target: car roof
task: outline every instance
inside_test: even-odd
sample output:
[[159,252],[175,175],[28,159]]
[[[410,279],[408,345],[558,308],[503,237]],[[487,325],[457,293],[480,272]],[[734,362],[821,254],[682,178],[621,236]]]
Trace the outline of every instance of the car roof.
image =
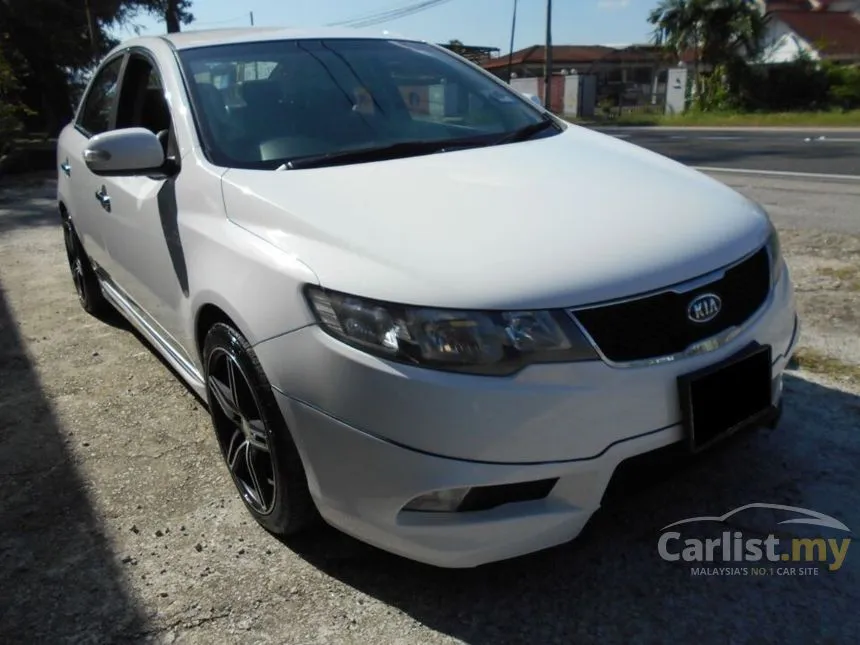
[[246,28],[232,28],[189,31],[162,35],[157,37],[149,36],[134,39],[121,45],[125,47],[137,44],[145,44],[153,38],[160,38],[169,42],[177,50],[225,44],[279,40],[319,39],[346,38],[416,40],[402,37],[387,31],[382,31],[348,28],[319,27],[306,29],[275,27],[248,27]]

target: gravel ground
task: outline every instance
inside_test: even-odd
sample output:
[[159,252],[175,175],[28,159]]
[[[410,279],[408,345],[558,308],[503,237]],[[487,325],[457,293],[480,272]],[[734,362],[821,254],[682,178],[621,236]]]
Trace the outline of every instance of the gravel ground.
[[[686,517],[717,514],[756,501],[806,507],[837,517],[856,532],[860,524],[860,383],[835,375],[794,372],[787,380],[786,412],[778,429],[740,436],[694,465],[619,499],[600,511],[581,538],[570,544],[516,560],[465,571],[437,570],[380,552],[329,529],[284,545],[256,526],[243,509],[221,462],[204,407],[124,323],[104,324],[86,316],[77,303],[64,258],[50,180],[20,181],[0,187],[0,486],[0,643],[120,642],[201,643],[397,643],[744,642],[860,642],[860,555],[851,549],[840,571],[805,577],[693,577],[685,566],[660,560],[655,547],[662,526]],[[804,343],[841,360],[860,363],[857,345],[860,236],[842,230],[838,236],[807,227],[783,232],[805,322]],[[765,533],[775,530],[772,516],[745,518],[744,530]],[[857,216],[856,201],[843,206]]]

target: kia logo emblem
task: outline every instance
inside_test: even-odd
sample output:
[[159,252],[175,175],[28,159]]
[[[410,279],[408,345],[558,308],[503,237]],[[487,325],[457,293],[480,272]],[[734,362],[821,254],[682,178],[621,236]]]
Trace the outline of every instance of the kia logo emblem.
[[687,316],[689,320],[695,323],[705,323],[711,321],[719,314],[722,304],[720,297],[712,293],[705,293],[694,298],[687,306]]

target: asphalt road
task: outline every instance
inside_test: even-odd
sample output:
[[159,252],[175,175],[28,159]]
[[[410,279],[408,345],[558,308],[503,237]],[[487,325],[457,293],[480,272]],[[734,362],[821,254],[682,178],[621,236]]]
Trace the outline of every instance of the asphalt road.
[[860,177],[848,180],[826,180],[804,177],[753,174],[718,171],[709,171],[708,174],[760,204],[766,209],[778,228],[807,231],[818,230],[841,234],[860,235]]
[[604,132],[652,150],[691,166],[753,170],[762,171],[860,176],[860,130],[796,130],[724,129],[632,128],[600,128]]

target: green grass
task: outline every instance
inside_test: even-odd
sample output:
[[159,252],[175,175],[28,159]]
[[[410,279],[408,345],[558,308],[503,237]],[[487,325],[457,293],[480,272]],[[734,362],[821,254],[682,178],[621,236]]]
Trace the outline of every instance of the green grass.
[[571,122],[606,125],[696,127],[860,127],[860,110],[846,111],[763,113],[714,112],[690,112],[680,115],[642,114],[626,114],[614,119],[596,117],[592,119],[582,119],[570,118]]
[[845,379],[855,383],[860,383],[860,366],[842,361],[810,348],[802,347],[795,354],[792,359],[795,367],[815,373],[835,378]]
[[856,291],[860,292],[860,267],[852,266],[847,266],[838,268],[828,267],[821,267],[818,272],[822,275],[839,281],[842,287],[850,291]]

